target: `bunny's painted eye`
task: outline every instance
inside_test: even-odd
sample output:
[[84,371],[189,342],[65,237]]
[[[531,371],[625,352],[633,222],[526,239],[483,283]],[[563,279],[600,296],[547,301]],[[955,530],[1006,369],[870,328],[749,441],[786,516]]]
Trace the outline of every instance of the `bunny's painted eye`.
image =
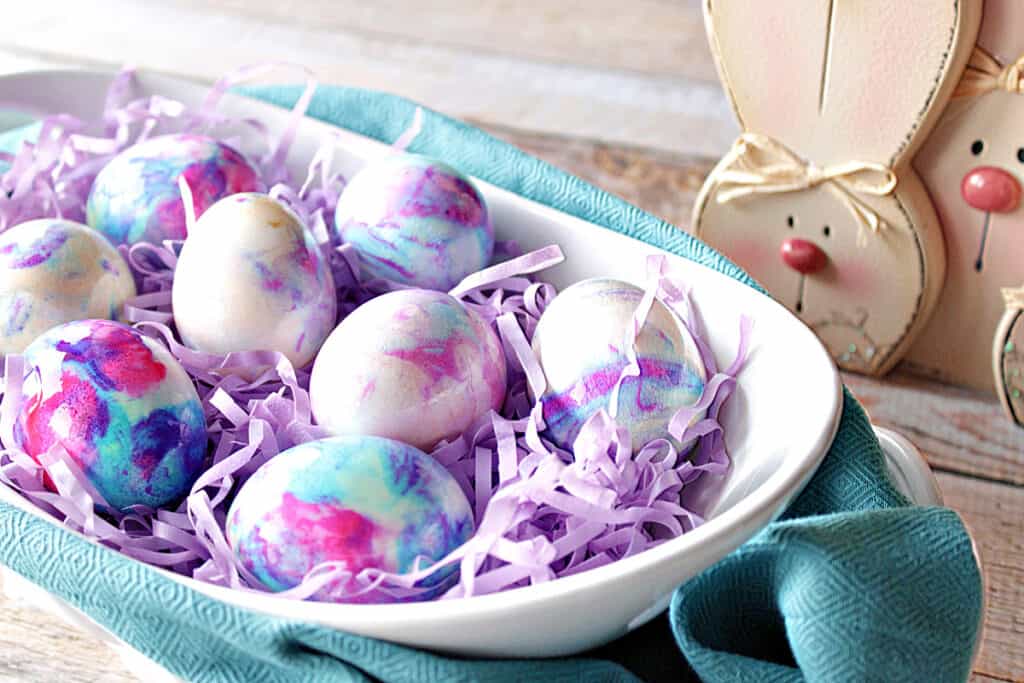
[[1018,149],[1017,154],[1017,159],[1022,163],[1024,163],[1024,147],[1022,147]]
[[831,232],[830,226],[826,225],[823,228],[823,234],[826,238],[830,236]]
[[788,216],[786,222],[788,227],[793,228],[795,224],[795,222],[794,218],[792,215]]
[[978,156],[983,152],[984,148],[984,142],[980,139],[974,141],[971,146],[971,152],[974,156]]

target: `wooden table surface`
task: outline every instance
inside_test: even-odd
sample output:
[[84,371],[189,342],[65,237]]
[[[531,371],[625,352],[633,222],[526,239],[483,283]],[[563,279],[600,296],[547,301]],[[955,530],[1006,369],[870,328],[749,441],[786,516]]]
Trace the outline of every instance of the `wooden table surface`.
[[[688,226],[690,208],[701,181],[736,133],[707,49],[698,0],[560,0],[435,0],[427,4],[405,0],[298,0],[290,3],[277,0],[39,0],[6,9],[0,25],[0,73],[38,68],[139,66],[207,82],[242,64],[279,60],[308,65],[322,81],[396,92],[467,120],[682,227]],[[844,377],[877,424],[900,430],[923,450],[938,478],[946,503],[961,514],[978,544],[985,572],[987,603],[983,641],[972,681],[1024,681],[1024,432],[1005,419],[994,397],[918,379],[898,371],[884,380]],[[38,612],[0,597],[0,680],[49,681],[132,681],[116,657],[98,642]]]

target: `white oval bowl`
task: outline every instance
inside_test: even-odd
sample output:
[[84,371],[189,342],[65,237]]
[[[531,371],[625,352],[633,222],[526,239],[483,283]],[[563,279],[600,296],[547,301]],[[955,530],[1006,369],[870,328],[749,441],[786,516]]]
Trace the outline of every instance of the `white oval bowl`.
[[[708,332],[710,344],[720,366],[731,362],[738,344],[740,314],[750,315],[755,322],[750,359],[721,417],[733,465],[729,474],[704,489],[696,506],[708,521],[699,528],[648,551],[610,565],[540,585],[465,599],[398,605],[352,605],[307,603],[213,586],[161,570],[167,576],[213,598],[254,611],[418,647],[473,657],[539,657],[568,655],[608,642],[643,624],[664,610],[674,589],[731,552],[780,514],[813,475],[834,436],[842,409],[842,386],[831,358],[809,329],[769,297],[706,267],[669,254],[673,266],[690,285]],[[661,250],[477,180],[492,213],[498,239],[514,239],[526,250],[557,243],[566,254],[566,262],[544,273],[543,278],[561,288],[583,278],[604,276],[643,284],[646,256]],[[99,117],[112,73],[58,72],[23,73],[0,78],[0,105],[38,116],[65,111],[93,121]],[[338,135],[336,163],[349,177],[368,160],[390,152],[389,146],[308,118],[301,123],[289,160],[294,172],[303,178],[310,157],[327,135]],[[135,95],[159,94],[196,106],[207,92],[205,87],[161,75],[140,73]],[[219,109],[224,113],[258,117],[275,132],[285,127],[286,111],[241,96],[226,96]],[[8,488],[0,486],[0,499],[58,524]]]

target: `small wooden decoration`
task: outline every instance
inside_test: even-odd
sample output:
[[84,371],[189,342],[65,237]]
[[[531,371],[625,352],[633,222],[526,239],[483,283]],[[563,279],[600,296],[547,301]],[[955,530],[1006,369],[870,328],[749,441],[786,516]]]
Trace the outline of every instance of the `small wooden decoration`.
[[705,20],[719,72],[744,132],[708,178],[698,198],[693,218],[694,234],[736,261],[819,334],[841,367],[871,374],[882,374],[898,360],[923,325],[935,303],[944,276],[945,262],[937,216],[917,175],[907,164],[948,100],[974,44],[981,13],[980,0],[937,2],[922,0],[705,0]]
[[1019,425],[1024,426],[1024,287],[1017,289],[1003,289],[1005,312],[995,334],[992,352],[992,367],[998,395],[1008,416]]
[[914,367],[947,380],[991,391],[993,386],[990,341],[1004,312],[999,289],[1024,280],[1024,211],[1021,188],[1024,183],[1024,135],[1021,128],[1024,117],[1024,3],[1020,0],[986,0],[983,24],[975,52],[950,105],[914,162],[932,197],[943,227],[947,258],[947,277],[936,312],[907,356]]

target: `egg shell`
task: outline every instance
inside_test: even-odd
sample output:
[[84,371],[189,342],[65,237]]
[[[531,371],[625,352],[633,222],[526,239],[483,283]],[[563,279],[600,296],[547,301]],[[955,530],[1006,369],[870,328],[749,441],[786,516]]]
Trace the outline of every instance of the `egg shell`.
[[[579,282],[562,291],[546,309],[538,323],[533,339],[533,349],[544,371],[547,385],[542,401],[548,436],[563,448],[571,448],[584,423],[601,409],[609,410],[612,389],[628,361],[625,351],[625,334],[644,295],[642,288],[615,279],[597,278]],[[616,422],[630,429],[634,451],[656,438],[669,438],[667,427],[672,415],[681,407],[696,404],[708,377],[697,346],[688,331],[665,305],[656,299],[635,342],[641,376],[626,379],[620,387]]]
[[258,173],[240,153],[222,142],[200,135],[176,134],[155,137],[128,148],[112,159],[96,177],[87,202],[87,223],[116,244],[132,244],[142,241],[158,243],[168,239],[179,240],[186,238],[186,223],[183,202],[178,183],[180,176],[185,178],[192,194],[195,213],[197,218],[221,198],[241,192],[263,191],[265,187]]
[[125,302],[137,293],[130,269],[116,249],[100,234],[84,225],[59,219],[39,219],[16,225],[0,235],[0,353],[20,353],[38,336],[53,327],[71,321],[90,318],[118,319]]
[[296,368],[308,364],[336,324],[337,298],[333,278],[323,252],[297,216],[280,202],[265,195],[247,193],[225,198],[210,208],[196,223],[179,256],[172,289],[172,305],[177,328],[186,345],[210,353],[269,350],[284,353]]
[[182,498],[203,468],[206,453],[207,435],[203,410],[191,379],[161,344],[120,323],[101,320],[82,320],[56,327],[34,341],[24,353],[28,371],[23,389],[25,400],[18,415],[16,437],[25,452],[38,457],[59,441],[111,507],[123,509],[136,504],[157,508]]
[[[265,463],[241,488],[230,509],[226,529],[227,538],[242,565],[272,591],[280,591],[298,585],[309,571],[324,561],[342,562],[355,574],[369,567],[396,574],[411,571],[418,556],[428,558],[423,567],[448,555],[471,537],[474,527],[472,511],[466,497],[453,477],[429,456],[415,448],[393,440],[369,436],[343,436],[308,442],[291,448]],[[441,589],[452,578],[451,570],[440,571],[423,582]],[[389,601],[389,597],[376,592],[346,601],[369,602]]]
[[469,427],[475,419],[492,409],[500,410],[506,391],[506,363],[501,343],[494,331],[480,316],[449,295],[431,290],[412,289],[391,292],[366,302],[345,318],[325,343],[313,367],[310,391],[313,412],[318,422],[336,434],[367,434],[394,438],[429,451],[441,439],[454,437]]
[[387,279],[411,286],[447,291],[468,275],[489,265],[494,251],[494,231],[484,198],[470,180],[448,165],[426,157],[407,154],[395,154],[370,163],[354,176],[343,191],[336,208],[335,227],[341,240],[353,246],[359,255],[362,266],[369,275]]

